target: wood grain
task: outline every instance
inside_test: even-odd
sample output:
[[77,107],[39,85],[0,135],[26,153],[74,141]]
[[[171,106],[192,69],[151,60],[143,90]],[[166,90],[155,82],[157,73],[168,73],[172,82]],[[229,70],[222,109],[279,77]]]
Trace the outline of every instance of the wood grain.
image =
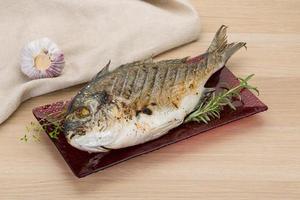
[[229,0],[225,1],[213,0],[194,0],[193,2],[200,14],[202,22],[202,31],[199,41],[181,47],[165,53],[156,59],[162,59],[197,55],[206,49],[215,31],[222,23],[229,26],[230,40],[242,40],[248,42],[248,51],[241,51],[232,58],[228,64],[229,68],[237,75],[244,76],[253,73],[257,74],[251,83],[258,86],[261,92],[260,98],[269,106],[269,111],[216,129],[207,133],[131,160],[106,170],[82,179],[78,179],[74,176],[49,140],[43,135],[39,144],[32,141],[25,143],[20,142],[19,138],[24,135],[24,126],[34,119],[31,113],[33,107],[73,96],[81,86],[74,87],[38,97],[25,102],[20,107],[0,128],[0,199],[6,200],[17,199],[103,199],[107,200],[114,199],[209,199],[300,199],[300,108],[298,104],[300,97],[300,0],[256,0],[248,1]]

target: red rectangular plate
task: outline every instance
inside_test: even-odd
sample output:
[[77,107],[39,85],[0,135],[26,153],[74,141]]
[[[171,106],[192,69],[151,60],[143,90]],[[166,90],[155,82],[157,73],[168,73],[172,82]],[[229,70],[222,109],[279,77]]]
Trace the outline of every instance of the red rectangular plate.
[[[191,137],[198,134],[245,117],[267,110],[267,106],[260,101],[257,97],[248,90],[244,90],[241,92],[242,102],[238,101],[234,103],[237,108],[235,111],[228,108],[224,109],[221,114],[221,119],[216,119],[206,124],[202,123],[202,124],[192,122],[190,123],[184,124],[176,128],[171,130],[165,135],[155,140],[140,145],[111,151],[106,153],[88,153],[74,148],[67,143],[63,133],[59,134],[58,139],[52,139],[50,138],[75,175],[80,178],[127,160],[132,158],[158,149],[177,142]],[[219,87],[225,82],[229,87],[233,87],[239,83],[236,77],[225,67],[210,78],[206,85],[208,87]],[[62,112],[64,106],[67,106],[67,102],[62,101],[38,107],[33,109],[33,114],[41,124],[46,116],[54,112]],[[49,137],[49,131],[52,127],[47,127],[45,131]],[[195,58],[192,62],[196,62]]]

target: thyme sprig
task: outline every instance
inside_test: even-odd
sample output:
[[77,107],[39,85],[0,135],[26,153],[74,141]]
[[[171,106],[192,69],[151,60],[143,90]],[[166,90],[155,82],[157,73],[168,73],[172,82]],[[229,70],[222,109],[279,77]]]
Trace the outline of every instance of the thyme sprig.
[[22,141],[27,142],[28,141],[28,137],[27,134],[23,134],[25,135],[19,139]]
[[236,110],[236,108],[233,104],[234,99],[237,98],[241,101],[241,97],[240,93],[243,89],[247,89],[255,91],[259,96],[259,92],[257,88],[252,86],[248,84],[248,82],[254,75],[253,73],[245,78],[238,78],[239,82],[240,83],[236,86],[230,89],[225,89],[217,94],[216,95],[216,91],[211,92],[201,100],[202,103],[198,106],[196,110],[189,114],[186,118],[184,122],[188,122],[195,121],[200,123],[203,122],[207,124],[211,120],[216,118],[220,118],[221,112],[224,108],[225,106],[229,106],[231,109]]
[[48,133],[51,139],[58,139],[58,135],[63,131],[62,121],[64,120],[65,116],[66,109],[65,104],[63,105],[65,109],[57,113],[52,113],[47,116],[43,119],[38,120],[38,122],[30,122],[26,127],[26,134],[24,134],[24,136],[20,138],[20,140],[25,142],[29,141],[30,138],[36,141],[40,141],[40,135],[45,131],[43,130],[48,130]]
[[56,120],[56,121],[49,122],[51,121],[43,122],[42,125],[40,120],[39,122],[41,123],[36,122],[30,122],[30,124],[26,126],[26,132],[27,132],[24,136],[19,139],[22,141],[27,142],[31,138],[36,141],[40,141],[40,136],[44,131],[45,130],[49,128],[50,130],[48,133],[51,139],[58,139],[58,136],[59,134],[62,130],[61,120]]

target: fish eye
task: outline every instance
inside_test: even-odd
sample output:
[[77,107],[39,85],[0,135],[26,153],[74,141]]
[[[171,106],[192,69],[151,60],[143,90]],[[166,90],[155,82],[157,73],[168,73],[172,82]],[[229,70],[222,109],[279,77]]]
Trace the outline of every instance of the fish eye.
[[75,113],[76,117],[81,118],[82,118],[86,117],[90,115],[90,110],[86,107],[79,107],[76,111]]

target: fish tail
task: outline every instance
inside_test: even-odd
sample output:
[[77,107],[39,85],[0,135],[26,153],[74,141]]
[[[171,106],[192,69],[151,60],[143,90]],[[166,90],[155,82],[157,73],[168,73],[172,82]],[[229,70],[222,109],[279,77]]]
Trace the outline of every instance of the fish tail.
[[224,53],[225,62],[227,62],[228,59],[236,52],[241,48],[244,47],[247,49],[246,43],[244,42],[235,42],[237,43],[233,42],[235,43],[231,43],[227,45],[225,50]]
[[244,47],[246,48],[246,44],[245,42],[241,42],[227,43],[227,26],[223,25],[222,25],[217,32],[209,47],[207,51],[210,55],[210,61],[215,67],[216,65],[214,64],[218,64],[219,68],[223,67],[223,66],[228,60],[231,56],[241,48]]

